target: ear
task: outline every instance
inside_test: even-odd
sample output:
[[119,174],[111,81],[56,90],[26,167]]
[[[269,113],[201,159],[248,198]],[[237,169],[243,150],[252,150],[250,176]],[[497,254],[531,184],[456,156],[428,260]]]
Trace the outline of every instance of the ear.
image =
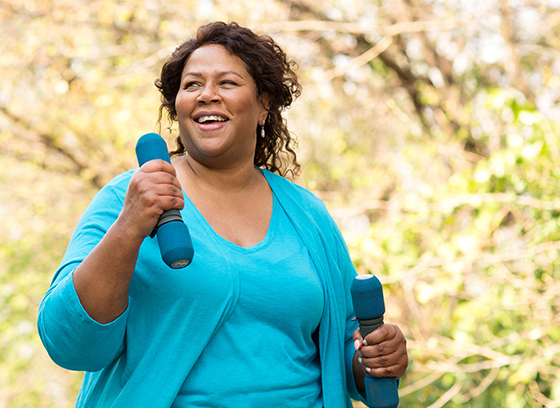
[[261,110],[259,114],[259,118],[258,122],[260,126],[263,126],[265,122],[269,112],[270,104],[270,98],[268,94],[263,94],[259,97],[261,106]]

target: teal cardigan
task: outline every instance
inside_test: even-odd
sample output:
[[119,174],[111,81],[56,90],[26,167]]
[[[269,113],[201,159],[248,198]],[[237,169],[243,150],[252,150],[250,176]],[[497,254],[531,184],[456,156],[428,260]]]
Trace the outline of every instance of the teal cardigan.
[[[132,172],[127,172],[114,179],[96,195],[77,226],[63,260],[39,309],[38,328],[41,339],[52,360],[66,369],[86,371],[76,407],[102,407],[169,408],[205,346],[235,308],[239,287],[235,266],[227,264],[227,260],[201,260],[194,257],[193,263],[198,262],[213,272],[210,277],[171,270],[161,260],[156,240],[146,239],[141,247],[136,269],[131,283],[128,309],[119,317],[109,324],[101,324],[91,319],[81,305],[73,285],[72,276],[76,267],[101,239],[120,213]],[[365,402],[364,395],[357,392],[352,369],[354,350],[352,334],[356,328],[349,289],[356,272],[341,234],[322,201],[307,190],[275,174],[262,170],[270,186],[307,248],[320,277],[324,291],[325,305],[318,336],[324,408],[352,407],[351,398]],[[191,230],[195,252],[200,235]],[[185,222],[189,225],[189,214],[182,212]]]

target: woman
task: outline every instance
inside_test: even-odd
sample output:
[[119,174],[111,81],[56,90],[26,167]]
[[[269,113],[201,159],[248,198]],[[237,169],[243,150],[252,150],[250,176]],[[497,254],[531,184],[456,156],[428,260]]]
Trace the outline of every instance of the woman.
[[[161,160],[149,161],[138,170],[120,175],[97,194],[78,225],[63,260],[42,303],[38,321],[41,338],[53,360],[64,368],[86,371],[77,407],[257,407],[271,405],[292,407],[351,407],[350,397],[363,400],[363,381],[366,369],[376,376],[402,377],[408,363],[405,338],[397,326],[386,324],[363,340],[354,322],[349,287],[356,274],[340,232],[317,197],[277,174],[298,170],[289,134],[280,113],[299,95],[300,85],[283,51],[269,37],[259,36],[235,24],[214,23],[200,28],[196,38],[183,42],[163,68],[156,85],[162,94],[162,107],[178,125],[179,135],[172,165]],[[148,238],[161,212],[179,208],[192,236],[196,256],[187,268],[175,271],[163,264],[156,241]]]

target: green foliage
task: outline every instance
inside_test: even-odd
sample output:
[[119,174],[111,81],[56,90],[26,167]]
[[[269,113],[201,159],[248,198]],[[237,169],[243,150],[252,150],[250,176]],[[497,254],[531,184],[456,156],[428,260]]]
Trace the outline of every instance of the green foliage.
[[[0,86],[0,205],[4,233],[0,238],[0,407],[72,407],[82,374],[63,371],[49,361],[34,328],[39,303],[60,261],[72,230],[96,190],[117,174],[136,166],[132,150],[139,135],[157,130],[159,97],[153,83],[164,59],[201,24],[215,19],[234,20],[272,35],[300,65],[298,73],[305,92],[286,114],[291,129],[299,138],[298,156],[304,170],[300,181],[325,200],[342,229],[359,273],[375,273],[385,285],[388,321],[397,323],[407,335],[411,365],[401,384],[402,407],[494,407],[557,406],[560,399],[559,346],[560,252],[560,138],[559,110],[560,84],[558,7],[549,2],[451,2],[411,0],[323,1],[267,1],[256,3],[220,0],[176,2],[126,0],[115,2],[91,1],[11,0],[0,5],[2,72],[5,79]],[[161,131],[170,142],[173,138],[164,120]]]

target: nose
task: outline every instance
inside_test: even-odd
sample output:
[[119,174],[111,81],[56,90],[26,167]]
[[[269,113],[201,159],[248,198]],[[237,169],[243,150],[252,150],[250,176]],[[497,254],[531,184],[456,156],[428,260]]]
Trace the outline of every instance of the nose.
[[203,86],[199,95],[197,98],[197,101],[202,104],[208,103],[219,102],[221,98],[214,84],[208,83]]

